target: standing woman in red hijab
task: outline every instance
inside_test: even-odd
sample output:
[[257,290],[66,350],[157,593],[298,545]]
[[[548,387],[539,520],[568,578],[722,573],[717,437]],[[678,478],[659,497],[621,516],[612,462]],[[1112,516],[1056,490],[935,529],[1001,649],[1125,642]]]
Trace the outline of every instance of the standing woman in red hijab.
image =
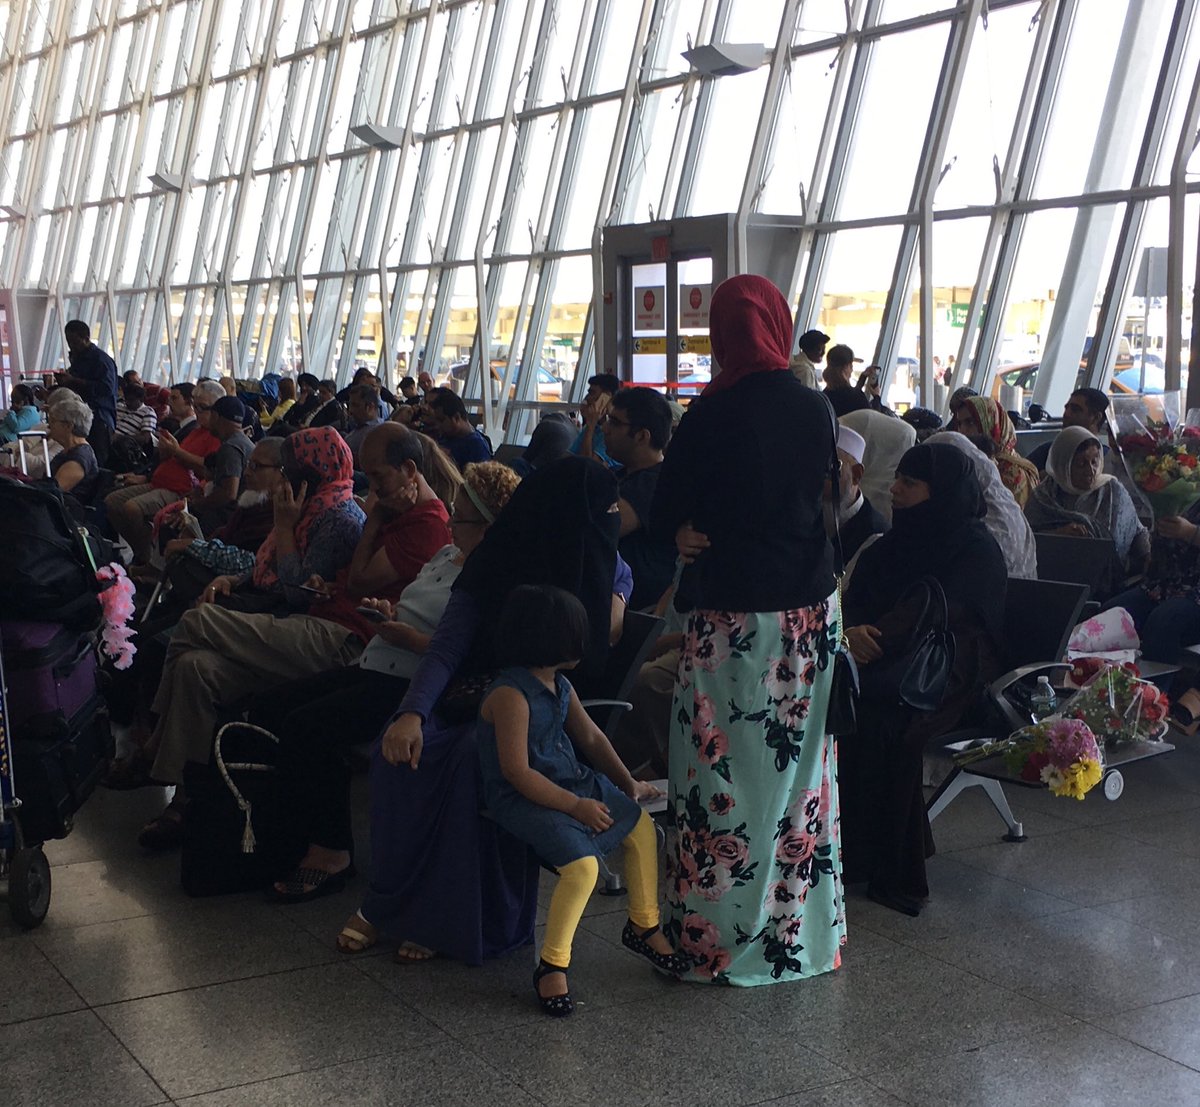
[[726,280],[713,294],[710,313],[711,346],[721,371],[687,413],[670,444],[654,500],[651,527],[662,538],[699,531],[692,541],[680,539],[681,553],[695,555],[680,579],[679,598],[691,607],[674,696],[670,742],[670,795],[678,836],[667,892],[670,939],[695,959],[691,979],[747,986],[805,978],[837,968],[845,933],[840,867],[835,745],[825,730],[836,614],[835,581],[822,515],[822,488],[835,447],[830,409],[822,395],[803,386],[788,369],[793,320],[781,292],[765,278],[746,275]]

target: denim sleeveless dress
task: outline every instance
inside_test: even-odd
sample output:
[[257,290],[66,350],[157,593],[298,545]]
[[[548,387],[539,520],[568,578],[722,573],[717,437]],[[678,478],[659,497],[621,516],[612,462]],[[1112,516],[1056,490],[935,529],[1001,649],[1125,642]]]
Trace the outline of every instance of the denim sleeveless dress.
[[523,693],[529,705],[529,765],[559,786],[579,796],[604,802],[614,822],[608,830],[597,834],[566,813],[535,805],[509,784],[500,768],[494,726],[480,718],[478,722],[478,743],[485,805],[499,826],[530,845],[543,861],[557,868],[586,856],[602,857],[613,851],[633,829],[642,813],[639,805],[603,776],[580,762],[564,727],[569,705],[571,685],[561,673],[556,675],[557,694],[551,692],[526,669],[512,668],[503,671],[488,690],[509,686]]

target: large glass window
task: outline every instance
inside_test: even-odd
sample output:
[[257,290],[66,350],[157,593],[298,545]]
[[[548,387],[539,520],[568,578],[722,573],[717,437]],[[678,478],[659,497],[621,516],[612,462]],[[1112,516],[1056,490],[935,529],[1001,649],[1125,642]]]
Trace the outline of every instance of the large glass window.
[[[424,366],[470,392],[463,368],[485,336],[493,380],[513,366],[516,398],[577,398],[580,366],[594,364],[593,334],[610,308],[593,287],[596,228],[738,211],[751,163],[762,166],[746,214],[780,216],[803,225],[795,285],[783,290],[807,319],[891,373],[894,403],[912,402],[922,353],[944,374],[965,351],[987,357],[973,377],[989,388],[997,366],[1039,364],[1054,327],[1075,341],[1115,326],[1131,351],[1151,361],[1191,334],[1187,305],[1169,319],[1165,298],[1135,285],[1143,257],[1168,257],[1192,287],[1200,173],[1185,174],[1187,233],[1169,234],[1167,197],[1200,55],[1200,1],[932,0],[645,0],[449,0],[435,5],[415,0],[117,0],[102,4],[41,0],[0,7],[21,14],[0,57],[0,99],[8,107],[0,149],[0,286],[45,299],[48,323],[24,355],[44,366],[62,362],[60,309],[92,315],[124,367],[154,375],[311,369],[344,380],[363,363],[389,376]],[[766,46],[762,66],[721,76],[691,68],[682,51],[714,41]],[[1137,155],[1147,133],[1161,133],[1160,152],[1133,192]],[[1113,268],[1131,274],[1105,322],[1097,316]],[[1118,234],[1128,204],[1146,203],[1141,235]],[[1174,71],[1167,39],[1176,13],[1189,33]],[[933,332],[920,342],[920,282],[933,302]],[[979,17],[957,73],[955,46],[973,7]],[[932,217],[932,253],[921,260],[915,231]],[[985,309],[968,333],[972,294]],[[769,79],[778,43],[784,71]],[[1105,202],[1083,216],[1091,192]],[[1155,104],[1160,79],[1171,95]]]

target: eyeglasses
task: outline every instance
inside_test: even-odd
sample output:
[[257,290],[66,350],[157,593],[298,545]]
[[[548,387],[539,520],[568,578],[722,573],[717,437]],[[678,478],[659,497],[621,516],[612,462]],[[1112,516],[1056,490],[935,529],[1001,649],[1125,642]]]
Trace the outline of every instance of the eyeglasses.
[[213,405],[197,403],[193,403],[193,408],[195,412],[200,413],[210,411]]
[[606,425],[616,427],[628,427],[632,426],[631,422],[624,420],[620,420],[610,413],[605,420]]
[[285,471],[283,465],[275,465],[260,463],[253,461],[247,462],[247,469],[256,472],[267,470]]

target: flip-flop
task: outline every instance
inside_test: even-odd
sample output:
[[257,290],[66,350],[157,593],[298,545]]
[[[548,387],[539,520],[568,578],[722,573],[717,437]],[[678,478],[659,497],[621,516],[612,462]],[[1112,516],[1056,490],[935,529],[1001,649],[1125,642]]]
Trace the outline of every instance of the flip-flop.
[[142,848],[155,852],[170,850],[181,847],[183,834],[183,815],[179,809],[168,807],[165,811],[145,825],[139,833],[138,842]]
[[268,898],[276,903],[291,904],[307,902],[343,891],[349,879],[356,875],[352,864],[337,873],[306,867],[301,867],[294,870],[282,881],[286,888],[283,892],[273,886],[267,891]]
[[437,952],[412,942],[404,942],[396,951],[392,958],[395,964],[406,965],[424,963],[434,959],[438,956]]
[[[360,914],[356,913],[351,922],[346,924],[339,932],[337,946],[338,951],[347,955],[355,955],[364,953],[376,944],[378,940],[378,934],[370,935],[363,930],[356,929],[352,922],[357,921],[361,922],[364,928],[371,926]],[[341,938],[357,944],[357,949],[342,943]]]

